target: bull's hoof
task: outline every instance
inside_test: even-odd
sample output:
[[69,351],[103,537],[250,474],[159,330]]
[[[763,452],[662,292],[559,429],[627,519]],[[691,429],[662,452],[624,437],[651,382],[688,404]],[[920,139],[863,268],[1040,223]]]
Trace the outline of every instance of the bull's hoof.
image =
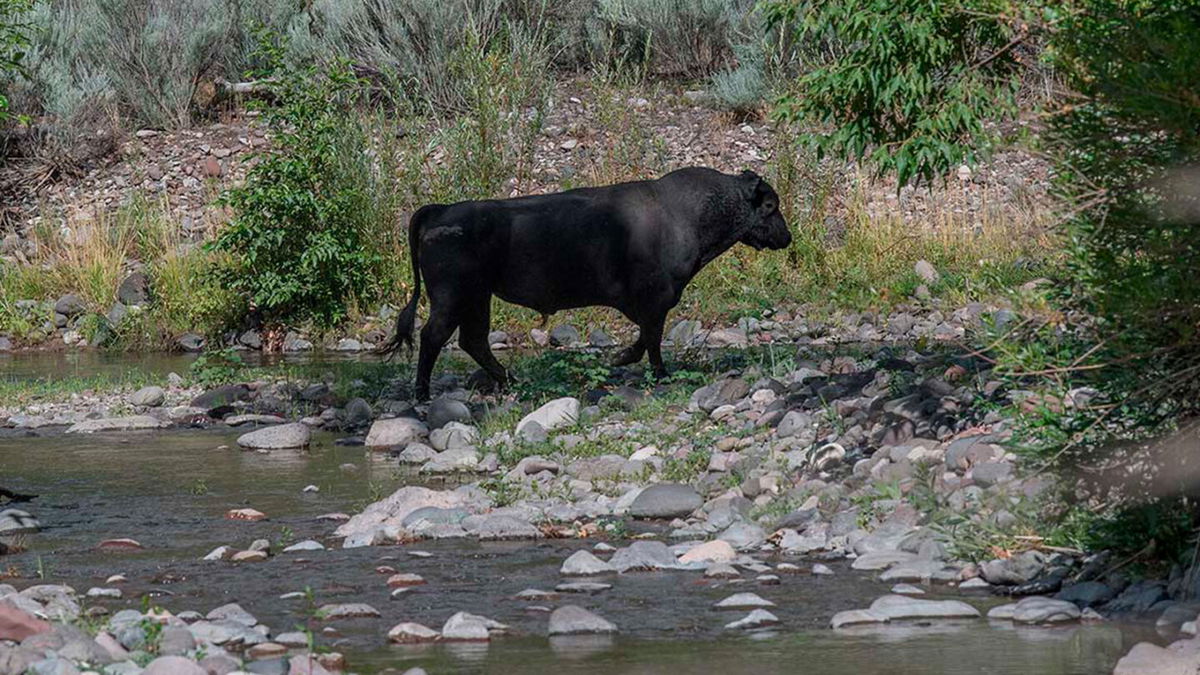
[[467,378],[467,387],[478,392],[486,394],[495,393],[504,389],[506,385],[506,381],[498,381],[482,369],[477,369]]
[[610,367],[615,368],[622,367],[634,364],[640,361],[643,355],[642,352],[626,348],[617,353],[610,362]]

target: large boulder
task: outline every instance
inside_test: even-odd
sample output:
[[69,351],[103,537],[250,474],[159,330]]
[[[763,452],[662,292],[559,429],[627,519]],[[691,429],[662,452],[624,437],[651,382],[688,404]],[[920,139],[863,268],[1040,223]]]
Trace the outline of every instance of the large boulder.
[[394,418],[377,420],[372,424],[365,440],[365,446],[370,447],[387,447],[406,446],[411,442],[419,440],[428,435],[428,427],[417,419],[402,417]]
[[641,492],[630,506],[629,514],[636,518],[660,518],[667,519],[687,516],[703,505],[703,498],[689,485],[664,483],[650,486]]
[[566,427],[575,423],[579,419],[580,401],[572,397],[563,397],[546,403],[521,419],[516,428],[517,435],[525,439],[525,430],[531,423],[535,423],[547,432]]
[[238,446],[249,449],[282,449],[307,447],[311,438],[311,429],[303,423],[290,423],[260,429],[244,434],[237,439]]

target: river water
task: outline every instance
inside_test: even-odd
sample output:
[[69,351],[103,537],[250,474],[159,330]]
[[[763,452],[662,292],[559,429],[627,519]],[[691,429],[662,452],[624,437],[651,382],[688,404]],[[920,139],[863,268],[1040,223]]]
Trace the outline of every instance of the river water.
[[[826,627],[831,616],[839,610],[864,607],[889,587],[840,563],[831,563],[835,576],[782,575],[779,586],[707,580],[698,572],[633,573],[607,580],[614,588],[594,596],[564,595],[540,608],[512,597],[526,588],[549,590],[562,581],[557,567],[571,553],[591,541],[495,542],[458,541],[274,555],[260,564],[205,562],[200,558],[221,544],[243,550],[256,538],[270,539],[274,551],[301,539],[327,540],[336,525],[319,517],[332,511],[349,513],[405,484],[437,485],[359,447],[337,446],[332,435],[317,434],[309,451],[242,452],[234,444],[242,430],[216,429],[82,436],[43,430],[36,435],[0,430],[0,486],[40,496],[21,506],[39,517],[44,531],[26,539],[27,552],[0,558],[0,573],[17,574],[9,582],[21,587],[45,581],[73,585],[81,594],[116,573],[127,576],[121,600],[90,601],[112,610],[157,605],[173,611],[204,611],[236,601],[276,632],[311,629],[318,645],[343,652],[356,673],[385,673],[420,665],[432,673],[807,673],[863,675],[906,673],[1085,674],[1110,672],[1117,659],[1139,640],[1166,641],[1145,625],[1112,623],[1044,629],[983,620],[891,625],[833,632]],[[135,370],[160,376],[188,370],[190,355],[85,353],[0,355],[0,378],[18,382],[54,377],[106,375],[116,378]],[[386,630],[404,620],[437,628],[457,610],[482,614],[511,625],[511,634],[486,644],[388,646]],[[547,639],[547,607],[575,603],[614,621],[622,631],[615,638]],[[738,591],[752,591],[776,603],[782,625],[770,633],[733,633],[721,627],[746,613],[713,611],[712,604]],[[325,603],[368,602],[383,617],[323,623],[313,618],[313,609]],[[379,566],[421,574],[429,583],[393,600]],[[126,537],[138,540],[145,548],[129,552],[98,551],[99,541]],[[228,521],[226,510],[250,506],[269,515],[261,522]],[[323,366],[330,356],[291,355],[287,364]],[[984,610],[1003,601],[986,596],[965,598]],[[934,587],[928,597],[963,597],[952,589]],[[283,600],[280,595],[302,591],[307,598]],[[375,359],[350,355],[334,361]]]
[[[545,637],[546,613],[512,597],[524,588],[550,589],[562,580],[556,570],[566,556],[588,542],[562,541],[482,543],[464,541],[275,555],[263,563],[239,565],[199,560],[219,544],[243,548],[259,537],[281,542],[328,537],[335,525],[317,517],[333,511],[352,512],[374,496],[418,480],[358,448],[333,445],[333,436],[319,435],[310,451],[252,453],[236,450],[233,431],[178,431],[105,436],[9,436],[0,438],[0,485],[40,496],[26,507],[39,516],[45,531],[28,539],[29,551],[0,559],[0,568],[20,573],[19,587],[34,583],[33,574],[86,591],[117,572],[128,576],[123,599],[99,602],[112,610],[142,607],[143,599],[174,611],[206,611],[229,601],[237,601],[277,632],[312,627],[318,643],[346,654],[355,672],[372,673],[421,665],[431,672],[528,673],[818,673],[843,674],[942,673],[1082,674],[1107,672],[1132,643],[1148,637],[1145,627],[1107,624],[1053,628],[1019,628],[983,620],[923,625],[906,624],[839,632],[824,628],[834,611],[864,606],[887,590],[884,584],[834,563],[835,576],[784,575],[779,586],[706,581],[698,572],[632,573],[613,580],[613,589],[595,596],[564,596],[556,602],[580,604],[617,623],[622,632],[615,639],[550,640]],[[485,615],[511,625],[514,634],[485,645],[439,645],[417,648],[386,645],[386,629],[403,620],[437,627],[459,609]],[[721,627],[745,614],[710,609],[717,600],[746,589],[776,602],[783,624],[775,633],[730,634]],[[383,618],[320,623],[310,618],[313,604],[365,602],[381,610]],[[391,600],[380,565],[423,575],[429,584]],[[146,547],[133,553],[96,551],[100,540],[133,537]],[[226,520],[225,511],[241,507],[255,507],[270,517],[257,523]],[[309,589],[313,600],[282,600],[281,594]],[[999,601],[984,597],[971,599],[983,609]],[[932,595],[954,597],[952,589],[933,590]]]

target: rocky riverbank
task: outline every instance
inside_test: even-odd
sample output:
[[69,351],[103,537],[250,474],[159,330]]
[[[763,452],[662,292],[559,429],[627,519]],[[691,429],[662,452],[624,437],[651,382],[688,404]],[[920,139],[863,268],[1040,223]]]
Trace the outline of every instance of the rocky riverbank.
[[[1055,484],[1045,476],[1025,474],[1009,447],[1014,420],[1000,412],[1037,399],[1035,393],[1011,390],[977,357],[915,345],[959,337],[986,318],[994,323],[1012,320],[1002,309],[973,306],[942,314],[839,317],[834,327],[784,315],[707,332],[681,321],[671,333],[676,344],[711,343],[714,333],[777,346],[763,358],[707,375],[702,383],[648,383],[639,370],[617,369],[583,395],[557,397],[536,407],[510,396],[482,396],[461,388],[457,375],[439,379],[436,399],[426,404],[405,399],[408,381],[396,382],[372,399],[347,395],[331,382],[253,381],[203,389],[178,378],[131,393],[96,395],[0,412],[10,426],[35,435],[66,426],[67,434],[129,432],[181,426],[247,426],[236,443],[248,452],[272,453],[309,445],[314,429],[335,430],[341,444],[360,445],[373,457],[443,486],[407,486],[353,514],[331,514],[327,534],[287,548],[316,559],[332,548],[404,545],[422,541],[584,539],[598,542],[587,549],[562,553],[559,584],[523,590],[518,600],[549,609],[548,635],[620,632],[624,616],[598,613],[588,600],[645,571],[727,585],[728,631],[786,629],[768,591],[796,576],[831,574],[835,560],[890,586],[892,592],[864,606],[845,606],[827,618],[833,629],[910,620],[1000,621],[1036,625],[1103,621],[1106,616],[1142,616],[1171,634],[1193,632],[1200,607],[1190,601],[1194,579],[1180,571],[1167,580],[1132,579],[1108,555],[1051,547],[1031,531],[1011,550],[988,549],[986,533],[1013,528]],[[271,635],[240,607],[169,615],[120,613],[83,619],[74,589],[38,584],[20,591],[0,585],[0,602],[33,616],[69,623],[0,648],[0,672],[73,672],[77,665],[104,666],[106,672],[161,672],[150,659],[189,656],[208,672],[320,672],[343,667],[333,656],[310,657],[300,635]],[[379,642],[484,641],[505,632],[503,623],[461,611],[438,627],[411,621],[378,628]],[[265,539],[243,548],[232,541],[205,556],[213,565],[245,565],[277,554]],[[37,529],[35,503],[12,505],[0,516],[0,538]],[[398,565],[387,570],[387,584],[396,597],[428,582]],[[374,606],[350,600],[317,609],[323,615],[377,617]],[[137,630],[171,638],[171,647],[138,652]],[[119,579],[84,594],[120,593]],[[242,508],[227,517],[256,520],[262,513]],[[1134,664],[1158,647],[1146,644],[1129,656]],[[78,622],[90,620],[97,637],[79,631]],[[1171,659],[1191,658],[1186,649],[1171,651]],[[1012,598],[996,606],[994,595]]]

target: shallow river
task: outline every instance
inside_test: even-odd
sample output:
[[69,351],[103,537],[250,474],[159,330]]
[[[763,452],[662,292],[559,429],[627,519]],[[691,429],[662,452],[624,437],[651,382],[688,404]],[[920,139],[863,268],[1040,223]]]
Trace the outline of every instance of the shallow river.
[[[308,624],[316,630],[318,643],[343,652],[357,672],[383,672],[419,665],[437,672],[676,673],[970,673],[1057,674],[1110,672],[1115,660],[1147,631],[1143,628],[1110,624],[1059,629],[1027,628],[978,621],[931,625],[904,625],[837,633],[824,628],[834,611],[865,606],[886,587],[837,563],[834,577],[784,576],[780,585],[755,587],[706,581],[696,572],[627,574],[615,580],[613,589],[595,596],[565,596],[559,602],[576,602],[617,623],[622,632],[616,639],[551,641],[544,637],[547,615],[511,597],[525,588],[550,589],[559,582],[558,564],[582,542],[492,543],[461,542],[275,555],[264,563],[240,565],[199,560],[219,544],[245,548],[255,538],[285,541],[326,537],[334,526],[315,517],[331,511],[354,511],[371,497],[412,479],[381,461],[368,459],[361,448],[336,447],[326,435],[308,452],[246,453],[232,448],[236,432],[193,431],[113,436],[0,437],[0,485],[41,495],[27,507],[39,517],[45,530],[27,541],[30,551],[0,560],[0,565],[24,573],[17,586],[35,583],[27,577],[39,571],[53,582],[72,584],[82,593],[114,573],[126,574],[125,599],[102,601],[111,609],[142,606],[142,597],[173,611],[206,610],[234,600],[279,633],[307,624],[311,605],[307,600],[280,600],[280,594],[311,588],[314,603],[366,602],[381,610],[384,618]],[[383,635],[399,621],[416,621],[436,628],[459,609],[483,614],[511,625],[516,634],[485,645],[388,646]],[[714,612],[711,604],[737,590],[752,590],[777,603],[783,626],[775,634],[728,634],[721,627],[745,612]],[[390,599],[379,564],[421,574],[429,583],[396,600]],[[141,552],[96,552],[98,541],[134,537],[146,547]],[[225,520],[225,511],[245,505],[264,511],[270,520],[255,523]],[[407,555],[412,549],[431,553],[426,559]],[[987,597],[974,599],[982,607],[997,602]],[[316,494],[301,491],[310,484],[321,488]]]

